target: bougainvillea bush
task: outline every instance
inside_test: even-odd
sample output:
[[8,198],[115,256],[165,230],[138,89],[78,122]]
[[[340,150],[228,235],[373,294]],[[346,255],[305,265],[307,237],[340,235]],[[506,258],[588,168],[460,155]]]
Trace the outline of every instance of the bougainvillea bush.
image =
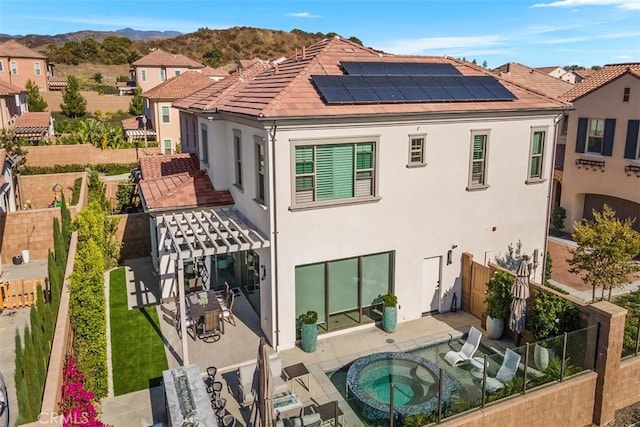
[[75,359],[72,355],[66,362],[63,371],[63,379],[62,398],[60,405],[63,417],[63,426],[68,427],[82,426],[85,427],[104,427],[103,423],[97,419],[97,412],[93,403],[94,397],[94,393],[86,390],[84,387],[84,376],[81,371],[77,368]]

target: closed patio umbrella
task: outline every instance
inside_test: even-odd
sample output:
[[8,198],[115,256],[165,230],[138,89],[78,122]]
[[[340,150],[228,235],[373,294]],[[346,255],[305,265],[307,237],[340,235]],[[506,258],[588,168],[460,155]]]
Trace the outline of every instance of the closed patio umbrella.
[[273,401],[272,403],[273,387],[271,373],[267,351],[267,346],[264,338],[261,337],[259,347],[257,365],[259,378],[258,397],[258,401],[260,417],[260,423],[262,427],[269,427],[272,425],[273,413]]
[[517,334],[518,334],[516,345],[518,345],[520,334],[525,330],[526,306],[526,301],[530,294],[529,291],[529,282],[530,270],[527,256],[523,256],[517,269],[515,281],[511,290],[513,297],[513,299],[510,306],[511,310],[509,321],[509,328]]

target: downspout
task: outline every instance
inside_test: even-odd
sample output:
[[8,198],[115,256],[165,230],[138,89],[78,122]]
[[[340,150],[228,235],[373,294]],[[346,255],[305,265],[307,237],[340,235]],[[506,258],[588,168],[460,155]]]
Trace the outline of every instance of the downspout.
[[279,335],[280,331],[279,324],[279,303],[278,280],[278,259],[277,240],[278,236],[277,225],[277,213],[276,180],[275,173],[276,167],[275,144],[275,140],[277,128],[277,121],[274,121],[270,129],[268,129],[269,140],[271,149],[271,160],[270,164],[272,165],[269,169],[269,173],[271,177],[272,186],[270,220],[273,222],[270,224],[272,237],[271,241],[272,255],[273,260],[272,265],[272,279],[275,303],[274,312],[275,316],[275,341],[274,350],[278,352],[279,343],[280,339]]
[[547,264],[548,244],[548,234],[550,218],[553,207],[552,195],[554,179],[555,165],[556,150],[558,142],[558,128],[561,121],[565,115],[566,109],[564,109],[563,112],[554,118],[554,142],[551,159],[551,174],[547,197],[547,209],[545,226],[545,230],[543,250],[544,251],[541,258],[544,262],[542,266],[542,271],[541,284],[546,285],[545,281]]

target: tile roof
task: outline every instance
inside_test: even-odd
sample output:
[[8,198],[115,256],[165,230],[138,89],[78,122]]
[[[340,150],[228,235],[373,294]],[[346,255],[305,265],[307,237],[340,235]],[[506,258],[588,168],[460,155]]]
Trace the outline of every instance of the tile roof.
[[20,87],[4,81],[0,80],[0,95],[11,95],[18,94],[24,92],[26,92],[26,90]]
[[[142,116],[131,117],[133,118],[122,119],[121,123],[124,130],[145,129],[145,127],[142,121]],[[151,121],[147,119],[146,129],[149,130],[153,129]]]
[[260,62],[184,99],[177,101],[173,105],[179,108],[190,108],[208,111],[230,112],[264,118],[299,117],[329,117],[359,115],[375,115],[454,112],[545,109],[559,110],[567,105],[555,99],[535,92],[522,85],[497,77],[502,84],[516,96],[516,100],[506,101],[370,104],[349,104],[333,105],[325,104],[311,80],[311,75],[342,75],[341,61],[417,62],[422,63],[450,63],[464,75],[487,75],[496,76],[483,68],[447,57],[401,56],[383,54],[336,36],[319,42],[278,64]]
[[586,69],[582,70],[574,70],[573,72],[574,74],[582,79],[585,79],[589,77],[594,74],[597,70],[591,69]]
[[564,162],[565,158],[566,146],[565,144],[557,144],[556,146],[555,159],[554,169],[557,170],[562,171],[564,168]]
[[3,43],[0,43],[0,57],[28,58],[46,59],[45,55],[41,53],[31,49],[21,44],[14,40],[9,40]]
[[213,68],[209,66],[205,66],[201,71],[202,74],[209,77],[224,77],[229,76],[229,72],[225,70],[222,68]]
[[159,67],[163,66],[170,67],[204,68],[204,65],[181,54],[172,54],[160,49],[156,49],[156,50],[139,59],[131,64],[134,66],[154,66]]
[[171,78],[143,93],[141,96],[152,99],[178,99],[183,98],[207,87],[214,83],[210,78],[196,71],[187,71],[177,76]]
[[588,94],[609,83],[625,74],[629,74],[635,76],[636,78],[640,78],[640,63],[623,63],[619,64],[609,64],[598,70],[589,77],[577,84],[568,92],[562,98],[569,101],[574,101]]
[[549,66],[547,67],[536,67],[535,69],[542,73],[547,74],[548,74],[562,67],[556,66]]
[[228,190],[215,190],[206,172],[204,171],[194,171],[187,173],[183,173],[150,180],[144,180],[140,181],[140,188],[148,209],[154,209],[185,208],[203,206],[214,206],[233,205],[234,201],[233,198]]
[[557,98],[564,94],[572,88],[573,84],[553,77],[536,69],[528,67],[522,64],[514,62],[510,62],[502,65],[492,70],[492,72],[506,80],[526,86],[539,93],[552,97]]
[[17,128],[44,127],[49,127],[51,123],[51,112],[27,112],[17,118],[15,126]]
[[155,179],[171,175],[193,172],[200,170],[200,165],[198,160],[194,154],[188,153],[182,153],[182,154],[147,156],[139,158],[142,180]]

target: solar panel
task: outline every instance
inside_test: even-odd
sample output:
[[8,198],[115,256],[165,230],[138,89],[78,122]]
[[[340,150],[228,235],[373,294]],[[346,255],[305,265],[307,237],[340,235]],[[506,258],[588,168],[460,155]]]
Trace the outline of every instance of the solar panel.
[[428,63],[406,62],[341,62],[341,65],[348,75],[390,75],[426,76],[447,75],[462,75],[452,64],[446,63]]
[[457,102],[480,101],[512,100],[516,97],[492,76],[454,76],[360,75],[322,75],[312,77],[313,82],[328,104],[339,104],[350,103],[355,104],[378,103],[418,102]]

